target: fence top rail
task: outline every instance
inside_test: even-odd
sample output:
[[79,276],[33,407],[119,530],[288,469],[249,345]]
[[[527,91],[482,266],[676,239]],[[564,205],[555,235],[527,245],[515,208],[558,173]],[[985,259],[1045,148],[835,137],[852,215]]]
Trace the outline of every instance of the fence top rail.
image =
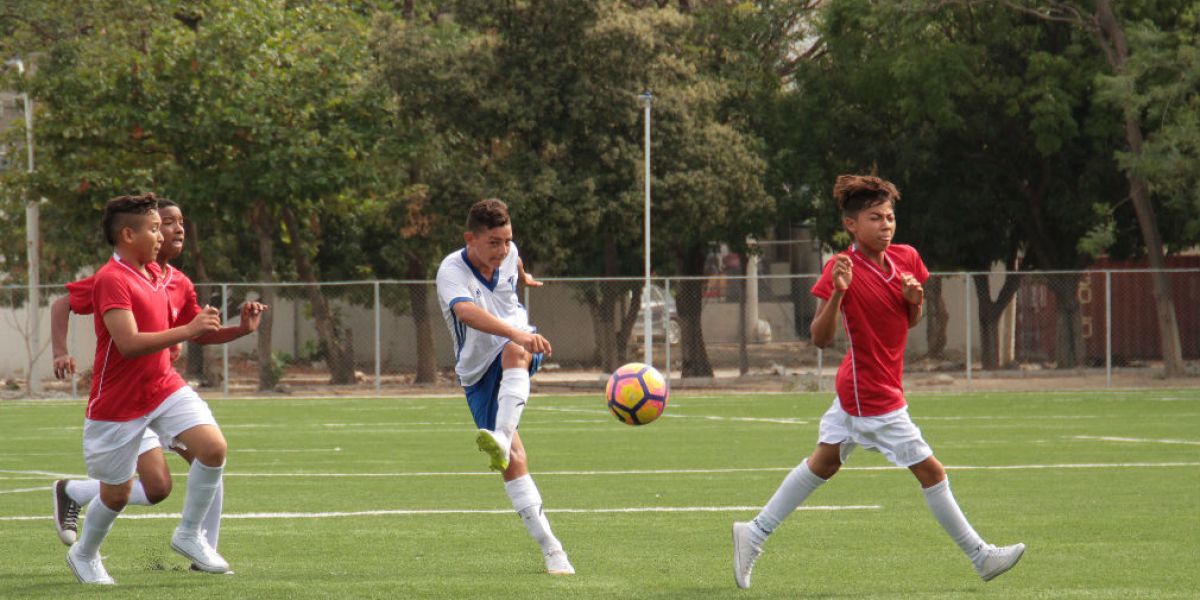
[[[1147,269],[1126,268],[1116,269],[1052,270],[1022,271],[931,271],[930,276],[947,277],[1001,275],[1011,275],[1032,277],[1055,275],[1120,274],[1149,274],[1158,272],[1172,274],[1200,273],[1200,268],[1169,268],[1157,270]],[[197,287],[298,287],[321,286],[354,286],[434,284],[436,280],[400,279],[374,279],[370,280],[347,280],[308,282],[194,282]],[[812,279],[818,277],[820,273],[782,274],[761,273],[756,276],[728,274],[719,274],[696,276],[651,276],[652,284],[666,281],[723,280],[770,279]],[[621,282],[634,283],[646,281],[644,277],[595,277],[549,276],[537,278],[543,282],[582,283],[606,283]],[[31,286],[20,284],[0,285],[0,291],[27,291]],[[66,284],[39,284],[35,287],[41,290],[61,290]]]

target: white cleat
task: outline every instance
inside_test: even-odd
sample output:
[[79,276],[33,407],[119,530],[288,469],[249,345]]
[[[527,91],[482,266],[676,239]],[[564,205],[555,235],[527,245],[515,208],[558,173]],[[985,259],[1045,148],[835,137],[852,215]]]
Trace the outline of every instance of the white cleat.
[[559,549],[546,554],[544,556],[547,573],[553,575],[574,575],[575,571],[568,559],[567,555],[564,550]]
[[171,548],[192,562],[194,567],[203,572],[218,574],[224,574],[230,570],[229,564],[208,543],[198,532],[186,531],[177,529],[171,539]]
[[[192,563],[189,567],[190,571],[197,572],[212,574],[217,574],[219,573],[214,573],[201,569],[196,563]],[[233,575],[236,573],[232,570],[227,570],[222,573],[218,574],[229,575]]]
[[984,546],[977,557],[973,562],[977,574],[985,581],[989,581],[1006,572],[1016,565],[1023,555],[1026,546],[1022,543],[1018,543],[1010,546],[998,547],[989,544]]
[[67,480],[63,479],[55,482],[52,488],[55,526],[59,539],[64,545],[71,546],[76,542],[78,530],[78,518],[81,507],[69,497],[66,491]]
[[755,562],[762,552],[762,544],[754,540],[751,529],[754,525],[749,522],[735,522],[732,527],[733,549],[733,569],[735,581],[738,587],[744,589],[749,588],[751,584],[751,574]]
[[75,554],[75,545],[67,553],[66,560],[72,571],[79,581],[85,584],[114,585],[115,581],[108,574],[103,564],[99,554],[89,559],[80,557]]

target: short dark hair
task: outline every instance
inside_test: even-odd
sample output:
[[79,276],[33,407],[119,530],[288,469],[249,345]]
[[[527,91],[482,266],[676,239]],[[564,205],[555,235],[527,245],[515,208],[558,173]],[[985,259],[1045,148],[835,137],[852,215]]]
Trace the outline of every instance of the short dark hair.
[[131,217],[146,215],[156,211],[159,206],[159,201],[152,192],[144,195],[125,195],[111,199],[106,205],[102,221],[102,227],[106,238],[110,245],[116,246],[117,236],[120,230],[129,226]]
[[166,198],[158,198],[157,201],[158,202],[157,209],[160,210],[173,207],[180,208],[176,202]]
[[507,225],[511,223],[507,205],[501,200],[494,198],[489,198],[477,202],[470,208],[466,223],[467,231],[474,233]]
[[889,202],[894,206],[900,198],[900,193],[894,184],[876,176],[856,175],[842,175],[837,178],[833,191],[833,195],[842,214],[847,217],[854,217],[860,210]]

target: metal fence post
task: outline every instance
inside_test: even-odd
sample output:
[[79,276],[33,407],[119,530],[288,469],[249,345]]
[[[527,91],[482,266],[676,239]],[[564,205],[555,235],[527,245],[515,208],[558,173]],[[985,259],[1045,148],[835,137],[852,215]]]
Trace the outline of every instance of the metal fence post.
[[377,394],[381,394],[381,313],[380,290],[380,282],[377,280],[373,282],[374,300],[374,318],[375,332],[374,343],[375,365],[375,390]]
[[664,279],[664,315],[663,319],[664,327],[663,326],[665,344],[664,357],[665,362],[663,374],[669,385],[671,364],[670,318],[669,311],[666,309],[669,304],[671,296],[670,278]]
[[1106,387],[1112,388],[1112,278],[1112,272],[1106,269],[1105,274],[1105,328],[1106,366]]
[[[223,394],[228,396],[229,392],[229,344],[222,344],[222,355],[223,367],[222,380]],[[221,284],[221,298],[222,306],[221,311],[223,324],[228,321],[228,284]],[[268,361],[271,358],[267,357]]]
[[964,305],[965,343],[965,365],[967,382],[969,387],[972,380],[972,359],[971,320],[970,283],[970,273],[964,273]]

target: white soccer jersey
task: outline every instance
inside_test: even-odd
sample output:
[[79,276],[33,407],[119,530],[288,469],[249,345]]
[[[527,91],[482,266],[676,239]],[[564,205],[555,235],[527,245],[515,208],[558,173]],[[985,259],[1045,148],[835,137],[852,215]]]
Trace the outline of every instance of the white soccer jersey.
[[509,253],[489,281],[468,261],[466,248],[454,252],[445,257],[437,271],[436,284],[440,307],[455,346],[456,370],[461,385],[468,386],[477,383],[502,350],[508,339],[479,331],[460,322],[451,308],[459,302],[468,301],[515,327],[532,332],[525,307],[519,301],[517,291],[518,269],[518,252],[515,244],[510,243]]

